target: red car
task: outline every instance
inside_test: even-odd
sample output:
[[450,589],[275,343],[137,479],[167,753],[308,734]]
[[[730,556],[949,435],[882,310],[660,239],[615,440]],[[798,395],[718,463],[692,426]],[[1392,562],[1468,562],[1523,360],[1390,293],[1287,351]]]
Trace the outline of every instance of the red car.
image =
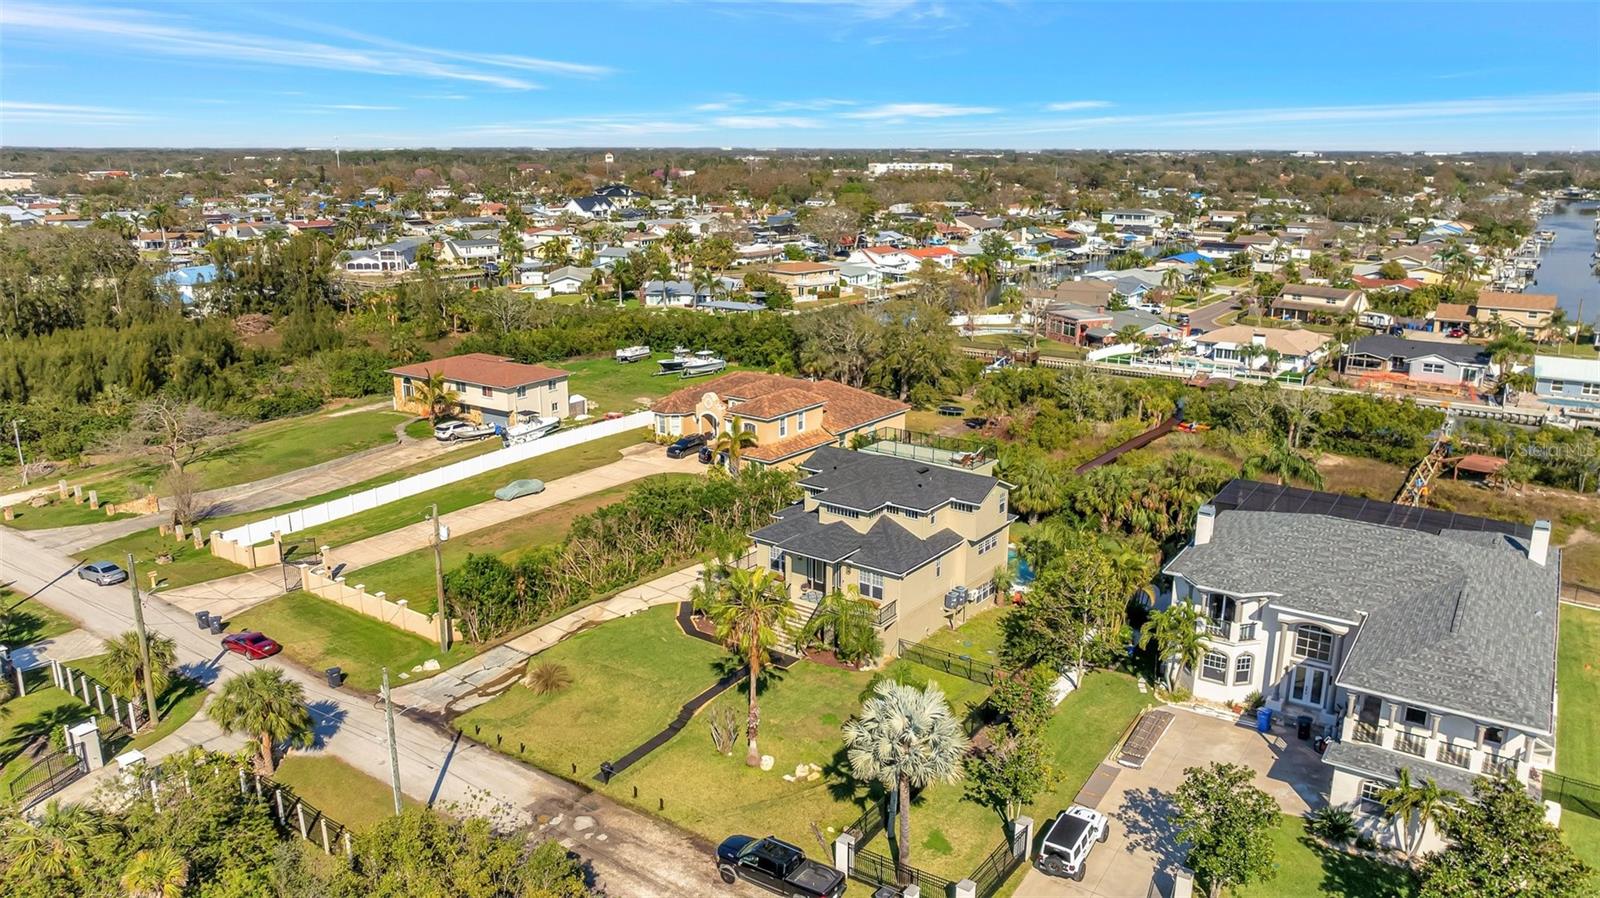
[[262,633],[254,631],[247,631],[226,636],[222,641],[224,649],[254,660],[264,659],[278,653],[282,650],[279,644]]

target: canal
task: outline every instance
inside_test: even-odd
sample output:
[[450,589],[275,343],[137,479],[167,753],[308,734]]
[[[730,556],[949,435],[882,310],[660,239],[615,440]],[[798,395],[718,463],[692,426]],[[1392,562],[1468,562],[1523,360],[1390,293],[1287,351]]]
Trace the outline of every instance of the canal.
[[1563,206],[1539,221],[1536,229],[1553,231],[1557,234],[1554,243],[1546,247],[1534,283],[1527,288],[1528,293],[1556,294],[1560,307],[1567,310],[1573,318],[1593,322],[1600,318],[1600,278],[1593,273],[1593,255],[1597,246],[1594,233],[1594,220],[1598,207],[1592,203],[1576,203]]

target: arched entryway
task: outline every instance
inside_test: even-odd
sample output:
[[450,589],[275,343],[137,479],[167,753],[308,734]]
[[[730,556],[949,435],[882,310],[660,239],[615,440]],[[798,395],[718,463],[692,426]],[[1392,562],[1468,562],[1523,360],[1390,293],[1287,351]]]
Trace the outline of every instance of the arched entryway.
[[716,416],[708,413],[700,415],[701,432],[707,434],[715,434],[721,431],[720,422]]

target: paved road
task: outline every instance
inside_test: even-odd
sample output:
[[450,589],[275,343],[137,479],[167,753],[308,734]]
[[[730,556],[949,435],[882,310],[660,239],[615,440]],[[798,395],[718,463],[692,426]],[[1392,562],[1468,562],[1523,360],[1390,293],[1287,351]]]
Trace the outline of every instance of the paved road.
[[1224,299],[1201,307],[1190,313],[1190,327],[1207,333],[1218,328],[1217,319],[1235,308],[1235,301],[1231,299]]
[[[407,712],[397,723],[403,791],[419,801],[454,805],[537,827],[578,851],[592,864],[601,885],[617,898],[696,898],[725,892],[708,860],[711,846],[664,823],[455,736],[447,728]],[[78,619],[85,630],[104,638],[131,628],[131,597],[126,587],[96,587],[72,575],[75,563],[62,553],[38,546],[21,533],[0,528],[0,582]],[[260,663],[278,667],[303,685],[319,725],[322,749],[382,781],[388,777],[384,715],[372,698],[329,688],[322,679],[277,658]],[[253,663],[220,652],[216,637],[196,630],[193,617],[155,597],[144,599],[148,626],[176,640],[179,664],[211,684],[248,669]]]

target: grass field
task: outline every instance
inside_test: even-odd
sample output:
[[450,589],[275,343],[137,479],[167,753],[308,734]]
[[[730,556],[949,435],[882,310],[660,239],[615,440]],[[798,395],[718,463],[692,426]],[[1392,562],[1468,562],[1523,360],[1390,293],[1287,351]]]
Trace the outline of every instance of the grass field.
[[[394,814],[392,786],[381,781],[330,755],[292,752],[282,760],[272,779],[291,789],[300,797],[338,822],[359,833]],[[420,803],[402,794],[402,804],[406,807],[418,807]]]
[[991,664],[999,665],[998,653],[1002,640],[1000,621],[1006,612],[1005,608],[992,606],[970,618],[955,629],[941,629],[922,640],[920,644]]
[[0,588],[0,645],[13,646],[23,646],[66,633],[76,627],[76,623],[64,615],[32,599],[23,597],[8,589]]
[[1411,875],[1402,868],[1331,850],[1306,834],[1304,818],[1285,815],[1280,825],[1271,832],[1277,868],[1275,877],[1267,881],[1231,890],[1227,893],[1230,898],[1277,898],[1281,896],[1344,898],[1409,898],[1417,893],[1417,884]]
[[[1564,605],[1561,609],[1561,635],[1558,652],[1559,714],[1557,730],[1557,772],[1589,782],[1600,782],[1600,710],[1600,611]],[[1568,810],[1563,816],[1562,826],[1569,842],[1591,867],[1600,868],[1600,821]]]
[[[495,526],[454,537],[445,542],[441,553],[444,568],[447,572],[465,562],[469,554],[494,553],[509,562],[535,547],[561,543],[574,518],[621,500],[641,482],[623,484],[529,514]],[[358,570],[350,575],[366,585],[369,592],[385,591],[391,599],[406,598],[413,609],[430,614],[436,606],[435,570],[431,552],[413,552]],[[684,478],[694,475],[656,475],[645,480]]]
[[436,643],[305,592],[294,592],[257,606],[228,621],[229,630],[260,630],[282,644],[284,655],[314,672],[338,665],[347,674],[347,686],[370,693],[379,691],[382,667],[388,665],[392,685],[415,681],[432,674],[411,670],[429,659],[438,659],[444,669],[475,655],[477,648],[464,641],[456,643],[448,654],[440,653]]
[[[555,367],[571,372],[568,391],[573,395],[581,394],[590,401],[590,414],[602,414],[610,412],[626,412],[646,407],[658,398],[683,387],[709,378],[689,380],[669,375],[657,376],[660,369],[653,359],[662,355],[671,355],[669,350],[646,360],[627,364],[619,363],[612,357],[577,359],[556,363]],[[729,365],[727,371],[749,370],[737,365]]]
[[[111,561],[127,569],[127,554],[133,553],[141,591],[150,587],[149,572],[158,571],[158,588],[165,589],[186,586],[243,572],[246,568],[211,554],[209,548],[195,548],[192,541],[178,542],[170,537],[163,537],[156,528],[129,535],[78,553],[74,556],[81,561]],[[172,563],[157,565],[155,559],[163,553],[172,553]],[[105,587],[128,589],[124,587]]]
[[591,776],[604,760],[614,760],[665,727],[675,717],[680,705],[714,683],[721,674],[719,663],[729,655],[711,643],[685,637],[675,624],[675,606],[662,606],[577,634],[535,657],[537,663],[560,663],[572,674],[574,684],[553,695],[539,695],[521,685],[457,718],[454,725],[472,737],[513,755],[525,744],[525,757],[544,768],[570,775],[575,763],[580,776]]
[[0,706],[0,799],[9,799],[11,785],[37,759],[26,751],[35,740],[62,726],[81,723],[91,712],[88,707],[64,691],[53,687],[34,686],[28,695],[16,698]]
[[[192,719],[204,703],[207,693],[205,687],[197,681],[175,674],[168,686],[156,699],[159,720],[155,728],[142,730],[124,749],[142,749],[155,744]],[[104,667],[105,655],[97,655],[70,661],[69,666],[103,683],[107,682]]]

